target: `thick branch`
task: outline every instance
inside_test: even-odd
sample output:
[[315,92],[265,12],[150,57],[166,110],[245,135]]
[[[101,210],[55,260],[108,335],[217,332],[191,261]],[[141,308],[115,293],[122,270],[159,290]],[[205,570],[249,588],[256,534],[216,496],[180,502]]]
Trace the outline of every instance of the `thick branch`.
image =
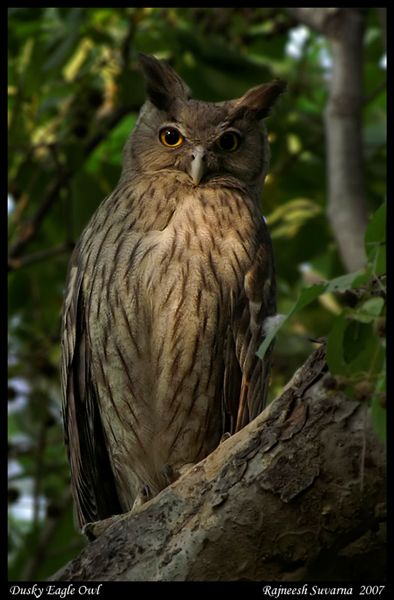
[[106,530],[98,539],[87,546],[79,556],[54,576],[53,580],[111,580],[136,581],[233,580],[274,581],[316,578],[333,580],[382,578],[384,550],[380,526],[384,518],[385,486],[384,449],[373,432],[368,407],[347,397],[333,385],[334,380],[326,371],[324,348],[319,348],[296,374],[282,395],[251,423],[237,434],[220,445],[218,449],[137,512],[125,516]]
[[363,174],[362,105],[363,100],[362,79],[362,70],[363,50],[362,46],[363,30],[362,16],[357,11],[349,10],[342,13],[343,21],[342,34],[337,38],[332,38],[332,49],[333,67],[329,99],[325,113],[325,119],[327,139],[328,175],[329,193],[328,214],[343,262],[348,271],[354,271],[363,267],[366,261],[364,246],[364,238],[367,221],[367,207]]
[[290,15],[294,18],[315,30],[325,35],[331,34],[335,33],[335,19],[342,9],[338,8],[300,8],[289,8],[287,9]]
[[362,81],[363,41],[363,17],[361,12],[355,9],[323,8],[319,9],[297,8],[288,10],[302,22],[323,34],[331,41],[332,57],[332,75],[329,82],[329,98],[325,112],[325,121],[327,156],[328,204],[327,212],[343,263],[348,271],[356,271],[364,266],[366,259],[364,247],[364,237],[367,220],[367,207],[364,180],[363,181],[362,128],[361,114],[363,101]]

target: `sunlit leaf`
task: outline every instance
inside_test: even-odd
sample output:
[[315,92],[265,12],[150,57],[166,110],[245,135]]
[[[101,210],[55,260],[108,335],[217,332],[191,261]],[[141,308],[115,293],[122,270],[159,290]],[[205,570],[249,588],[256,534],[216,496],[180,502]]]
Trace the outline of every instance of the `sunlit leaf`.
[[360,277],[364,273],[357,271],[335,278],[331,280],[327,283],[326,292],[344,292],[353,288],[355,281],[360,282]]
[[383,298],[379,297],[376,297],[366,300],[358,309],[359,312],[364,313],[373,317],[378,317],[381,313],[385,303]]
[[272,341],[287,320],[293,315],[316,299],[326,290],[326,284],[319,284],[303,289],[297,301],[290,312],[286,315],[283,315],[282,318],[278,319],[274,326],[271,327],[268,334],[264,340],[257,353],[257,355],[262,359]]

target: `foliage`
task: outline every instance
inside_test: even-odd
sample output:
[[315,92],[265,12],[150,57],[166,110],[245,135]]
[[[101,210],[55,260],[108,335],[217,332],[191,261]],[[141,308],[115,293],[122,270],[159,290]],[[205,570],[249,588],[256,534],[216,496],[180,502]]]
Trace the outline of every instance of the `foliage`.
[[327,360],[329,369],[332,375],[342,376],[339,380],[341,386],[345,387],[348,395],[353,395],[359,399],[365,400],[372,396],[372,416],[375,427],[380,436],[385,440],[386,432],[385,404],[386,374],[385,354],[386,270],[386,204],[383,204],[376,212],[370,222],[365,235],[366,250],[369,260],[364,270],[344,275],[303,288],[296,302],[286,315],[281,315],[269,332],[257,353],[262,358],[273,340],[287,321],[313,302],[333,293],[347,295],[352,299],[352,307],[345,307],[334,320],[332,327],[327,336]]
[[[275,396],[311,351],[314,337],[328,335],[329,368],[360,396],[361,382],[373,387],[372,414],[377,427],[383,432],[384,358],[384,295],[375,293],[373,281],[383,286],[385,248],[383,244],[385,181],[385,106],[384,72],[379,64],[384,52],[378,19],[373,8],[366,11],[364,51],[365,100],[363,126],[365,182],[370,213],[376,213],[365,235],[369,261],[361,282],[370,291],[355,300],[354,293],[361,283],[352,275],[344,275],[337,249],[325,215],[326,196],[324,134],[322,116],[326,102],[329,48],[322,37],[300,26],[281,8],[42,8],[9,8],[9,72],[8,76],[9,174],[9,431],[10,474],[9,497],[9,537],[10,579],[44,579],[73,556],[84,543],[73,527],[68,468],[62,440],[58,363],[60,356],[59,324],[64,283],[71,249],[93,211],[115,185],[120,173],[122,149],[144,99],[143,81],[136,62],[139,50],[169,59],[191,88],[196,98],[220,101],[241,95],[247,88],[278,76],[287,80],[290,86],[267,123],[272,151],[272,166],[264,189],[263,207],[273,238],[278,280],[279,313],[290,315],[276,341],[271,396]],[[291,55],[288,50],[296,33],[304,37]],[[310,278],[320,283],[304,289]],[[30,510],[21,510],[27,501]]]

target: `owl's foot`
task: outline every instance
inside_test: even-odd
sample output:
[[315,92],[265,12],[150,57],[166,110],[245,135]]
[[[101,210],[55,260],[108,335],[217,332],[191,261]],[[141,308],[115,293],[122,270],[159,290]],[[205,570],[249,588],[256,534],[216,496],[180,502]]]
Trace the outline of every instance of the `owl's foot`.
[[187,463],[178,468],[179,477],[183,475],[195,466],[196,463]]
[[149,500],[153,497],[152,496],[149,486],[145,485],[134,501],[132,509],[126,513],[114,515],[105,519],[99,521],[86,523],[80,532],[90,541],[93,541],[101,535],[113,524],[126,518]]
[[222,436],[220,440],[219,445],[223,443],[225,441],[231,437],[231,433],[229,432],[225,432]]
[[161,471],[161,472],[165,479],[168,486],[169,485],[175,482],[181,476],[193,467],[196,463],[188,463],[176,468],[175,468],[168,464],[165,464]]
[[161,471],[162,474],[165,480],[167,485],[169,485],[174,482],[179,478],[180,473],[171,466],[172,465],[166,464],[165,464]]
[[93,541],[101,535],[113,524],[127,517],[129,513],[114,515],[105,519],[99,521],[86,523],[83,527],[81,531],[84,536],[89,540],[87,541]]
[[150,489],[148,485],[145,485],[135,499],[133,505],[131,512],[135,511],[138,508],[144,504],[153,497]]

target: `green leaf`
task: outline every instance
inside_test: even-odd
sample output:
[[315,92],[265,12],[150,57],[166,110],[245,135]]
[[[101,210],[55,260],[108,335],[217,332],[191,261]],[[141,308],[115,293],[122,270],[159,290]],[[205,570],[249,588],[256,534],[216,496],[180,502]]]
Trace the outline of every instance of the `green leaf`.
[[58,39],[56,40],[49,57],[43,66],[43,70],[47,72],[61,68],[72,55],[75,51],[77,43],[81,35],[83,16],[83,8],[73,8],[68,10],[67,17],[63,23],[64,30],[62,31],[58,30]]
[[360,276],[364,274],[360,271],[347,274],[338,277],[329,281],[326,288],[325,293],[336,292],[344,292],[354,288],[354,283],[357,279],[357,284],[360,285]]
[[21,75],[21,89],[26,98],[30,98],[30,96],[36,93],[37,87],[41,85],[42,79],[41,66],[44,59],[46,49],[43,43],[40,39],[36,38],[37,39],[31,39],[31,46],[23,62],[20,66],[22,70]]
[[289,237],[293,237],[306,222],[321,214],[322,210],[320,206],[315,202],[307,198],[295,198],[277,207],[267,218],[271,231],[272,238]]
[[326,292],[327,288],[327,283],[319,283],[303,289],[295,305],[289,314],[290,315],[300,310],[309,304],[316,299],[322,294]]
[[344,331],[343,340],[343,357],[345,362],[349,364],[357,358],[367,347],[370,341],[372,331],[369,325],[351,320],[347,322],[347,325]]
[[330,371],[333,375],[337,374],[348,375],[348,367],[344,361],[343,352],[343,345],[344,333],[347,326],[347,321],[345,315],[341,313],[335,321],[332,329],[328,337],[327,344],[327,363]]
[[104,198],[104,195],[100,187],[100,179],[97,175],[95,176],[86,171],[81,170],[73,179],[71,184],[74,215],[76,229],[79,235],[94,212]]
[[359,284],[360,279],[365,277],[364,273],[358,271],[338,277],[329,281],[313,285],[302,290],[297,301],[288,314],[281,319],[273,326],[258,350],[257,355],[262,359],[272,341],[285,322],[292,316],[304,308],[324,293],[335,292],[343,292],[352,288],[356,280]]
[[376,275],[380,275],[386,272],[386,212],[387,206],[384,202],[375,213],[372,218],[367,228],[365,239],[366,252],[369,260],[372,266],[372,272]]
[[326,290],[326,283],[322,283],[303,289],[297,301],[291,310],[287,315],[278,315],[279,318],[275,324],[270,329],[268,334],[261,345],[256,355],[262,359],[271,343],[274,338],[285,322],[294,314],[312,302]]
[[381,377],[379,378],[376,386],[375,393],[372,399],[371,412],[372,416],[372,420],[374,427],[380,438],[384,441],[386,440],[386,409],[382,405],[382,397],[386,392],[386,379],[385,368],[383,368]]
[[387,270],[386,261],[386,248],[385,243],[382,242],[371,245],[368,255],[371,269],[371,274],[377,276],[385,274]]
[[360,277],[365,275],[360,271],[344,275],[327,282],[319,283],[303,289],[296,303],[287,315],[277,321],[277,322],[270,330],[268,334],[258,350],[257,355],[262,358],[276,335],[286,321],[292,316],[304,308],[319,297],[322,294],[330,292],[343,292],[352,288],[355,281],[359,281]]
[[287,315],[277,315],[277,321],[270,328],[263,342],[257,352],[257,356],[261,359],[263,358],[272,341],[273,340],[284,323],[286,322],[290,315],[290,313]]
[[374,243],[378,242],[382,242],[386,240],[386,218],[387,206],[384,202],[377,210],[374,214],[369,223],[366,232],[365,236],[365,240],[366,244]]
[[378,317],[381,313],[385,303],[383,298],[379,297],[371,298],[367,300],[359,307],[358,311],[374,317]]
[[370,274],[367,269],[366,271],[360,271],[359,273],[354,279],[352,283],[351,289],[356,289],[356,288],[366,284],[370,281]]
[[353,319],[360,322],[365,323],[371,323],[375,321],[375,317],[372,315],[366,313],[360,312],[356,309],[357,310],[348,309],[347,314]]
[[328,337],[327,346],[327,362],[331,373],[342,375],[353,378],[357,378],[361,373],[367,373],[372,376],[379,372],[382,367],[384,359],[384,349],[379,339],[375,334],[371,324],[351,319],[348,314],[342,314],[336,319],[333,327]]
[[380,146],[386,142],[387,130],[386,123],[383,119],[382,121],[376,123],[372,123],[364,129],[364,142],[368,145],[376,146]]

